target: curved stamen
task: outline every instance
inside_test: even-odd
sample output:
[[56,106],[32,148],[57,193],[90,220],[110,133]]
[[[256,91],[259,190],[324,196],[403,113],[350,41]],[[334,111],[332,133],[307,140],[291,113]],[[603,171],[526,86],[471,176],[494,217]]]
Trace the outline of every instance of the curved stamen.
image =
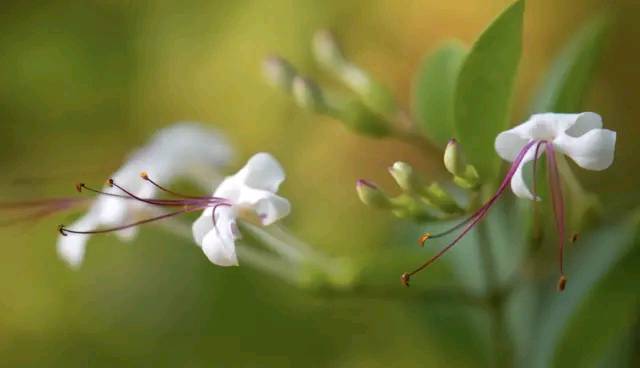
[[142,172],[139,177],[148,182],[160,190],[177,197],[191,199],[203,199],[220,200],[224,199],[219,197],[201,196],[194,196],[182,194],[167,188],[159,184],[155,181],[150,178],[146,172]]
[[564,226],[564,205],[560,180],[555,155],[555,149],[551,143],[546,143],[548,168],[549,174],[549,185],[551,189],[551,193],[552,203],[558,236],[558,256],[560,275],[558,283],[558,290],[563,291],[566,285],[566,279],[563,268],[564,245],[565,241]]
[[75,186],[80,191],[84,189],[92,192],[97,194],[115,197],[130,200],[142,200],[143,202],[160,206],[170,206],[191,205],[195,205],[202,204],[206,201],[202,200],[182,200],[160,199],[154,199],[146,198],[134,197],[130,195],[124,195],[102,191],[94,188],[88,187],[85,183],[80,183]]
[[69,234],[95,234],[108,233],[126,229],[141,225],[148,223],[153,222],[172,217],[182,214],[197,211],[203,209],[207,207],[193,207],[189,208],[185,208],[181,210],[142,220],[132,223],[124,225],[106,229],[94,230],[87,231],[70,229],[65,227],[65,225],[59,225],[58,230],[62,236],[66,236]]
[[202,204],[204,209],[205,206],[206,208],[206,204],[212,204],[224,200],[221,198],[209,197],[201,199],[197,199],[169,200],[156,200],[139,197],[116,183],[113,179],[109,179],[108,184],[120,190],[132,198],[145,203],[154,205],[163,206],[174,206],[197,205]]
[[540,147],[547,142],[543,140],[537,143],[536,146],[534,154],[533,166],[532,171],[532,189],[534,200],[538,201],[537,200],[538,196],[537,195],[536,185],[537,179],[536,173],[539,151]]
[[[528,151],[538,141],[530,141],[523,147],[514,160],[509,170],[494,195],[469,218],[462,223],[455,226],[454,229],[465,225],[465,222],[469,222],[459,235],[455,237],[453,241],[446,246],[439,252],[413,271],[402,274],[401,279],[405,286],[409,286],[410,277],[424,269],[436,261],[449,250],[477,224],[486,214],[490,208],[501,195],[504,192]],[[453,231],[446,230],[448,234]]]

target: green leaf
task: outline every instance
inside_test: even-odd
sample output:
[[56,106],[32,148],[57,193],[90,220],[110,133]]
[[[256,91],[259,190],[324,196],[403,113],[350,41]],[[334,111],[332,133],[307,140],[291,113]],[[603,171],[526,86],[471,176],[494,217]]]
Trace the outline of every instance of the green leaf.
[[574,314],[588,297],[590,292],[595,285],[606,276],[610,269],[632,249],[639,221],[639,213],[635,213],[632,217],[621,224],[606,226],[590,234],[585,234],[584,239],[575,244],[576,254],[569,254],[566,270],[568,278],[567,288],[562,294],[555,291],[554,283],[546,286],[548,292],[544,299],[535,324],[526,366],[535,367],[548,367],[554,357],[556,349],[567,329]]
[[467,48],[457,40],[452,40],[444,43],[434,52],[426,57],[419,69],[413,84],[412,99],[412,109],[425,135],[436,145],[443,147],[454,134],[454,109],[453,111],[455,85],[459,69],[467,52]]
[[521,54],[524,0],[518,0],[511,5],[501,14],[494,21],[480,36],[464,61],[459,74],[455,94],[455,127],[460,143],[470,155],[483,180],[491,180],[495,177],[500,159],[494,151],[494,141],[497,134],[507,128],[513,87]]
[[576,112],[582,109],[582,102],[599,60],[605,41],[605,36],[611,22],[610,14],[603,14],[587,22],[569,41],[554,62],[539,91],[532,108],[533,112]]
[[567,366],[590,367],[596,367],[612,344],[619,344],[634,326],[640,304],[637,281],[640,277],[640,248],[636,242],[630,253],[625,256],[614,268],[611,273],[592,290],[587,299],[579,308],[571,319],[566,331],[556,350],[554,366],[561,367]]

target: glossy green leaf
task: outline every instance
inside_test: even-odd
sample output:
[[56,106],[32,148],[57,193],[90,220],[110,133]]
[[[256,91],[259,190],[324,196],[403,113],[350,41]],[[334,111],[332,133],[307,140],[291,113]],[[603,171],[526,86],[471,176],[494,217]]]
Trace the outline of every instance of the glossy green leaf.
[[511,5],[501,14],[494,21],[480,36],[464,61],[459,74],[455,94],[455,125],[457,137],[479,172],[484,181],[493,179],[498,169],[499,159],[494,150],[494,140],[498,133],[508,128],[510,106],[514,83],[521,54],[524,0],[518,0]]
[[611,22],[609,15],[605,14],[591,20],[580,29],[568,42],[554,62],[539,91],[532,108],[533,112],[576,112],[582,110],[582,102],[599,60],[605,43],[605,34]]
[[553,284],[547,285],[547,293],[543,300],[542,307],[539,311],[537,321],[535,322],[533,335],[527,360],[527,366],[534,367],[548,367],[553,359],[558,345],[565,334],[575,313],[588,298],[593,287],[599,283],[608,273],[632,248],[637,230],[639,217],[637,213],[621,224],[606,226],[594,232],[585,235],[575,246],[576,252],[569,252],[568,257],[569,261],[565,267],[568,278],[567,289],[562,293],[556,292]]
[[458,41],[454,40],[443,43],[435,52],[426,57],[419,69],[413,84],[412,99],[412,109],[424,134],[435,144],[443,148],[454,133],[454,112],[453,108],[455,85],[459,69],[467,53],[466,47]]

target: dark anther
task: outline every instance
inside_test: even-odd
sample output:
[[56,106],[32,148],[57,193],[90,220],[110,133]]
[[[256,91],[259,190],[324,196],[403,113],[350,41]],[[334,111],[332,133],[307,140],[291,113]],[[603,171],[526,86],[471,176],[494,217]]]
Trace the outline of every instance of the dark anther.
[[114,183],[114,181],[111,177],[107,182],[109,186],[113,187]]
[[563,275],[561,275],[558,281],[557,288],[558,291],[560,292],[564,291],[566,286],[567,280],[565,276]]
[[60,234],[64,236],[67,236],[68,235],[65,231],[64,225],[60,224],[57,229]]
[[427,233],[422,234],[419,239],[419,244],[422,248],[423,247],[425,243],[432,235],[430,232],[425,232]]
[[409,273],[403,273],[401,276],[401,280],[403,284],[405,287],[409,287],[410,275]]
[[571,237],[570,239],[571,243],[575,243],[578,239],[579,241],[579,235],[578,233],[574,233]]
[[81,193],[84,186],[84,183],[77,183],[75,186],[76,191],[80,193],[80,191]]

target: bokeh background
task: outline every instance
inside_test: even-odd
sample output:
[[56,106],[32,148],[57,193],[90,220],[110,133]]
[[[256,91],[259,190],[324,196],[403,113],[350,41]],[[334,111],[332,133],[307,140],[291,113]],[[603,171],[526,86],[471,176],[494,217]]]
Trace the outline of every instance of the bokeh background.
[[[310,39],[317,28],[330,28],[337,34],[349,56],[393,89],[402,104],[407,107],[412,77],[423,57],[445,39],[458,38],[469,44],[509,2],[504,0],[394,1],[186,1],[4,1],[0,8],[0,200],[73,195],[76,181],[100,183],[117,167],[127,152],[147,139],[158,128],[180,120],[200,121],[223,130],[237,149],[236,168],[255,151],[269,151],[281,160],[289,176],[282,189],[295,208],[286,223],[295,233],[327,253],[365,262],[368,255],[411,244],[392,235],[396,220],[362,206],[354,192],[354,180],[364,176],[392,189],[385,167],[397,160],[409,161],[433,179],[444,178],[439,156],[425,158],[416,148],[390,140],[376,140],[355,135],[336,122],[298,109],[289,99],[263,82],[261,60],[275,52],[291,60],[306,74],[318,73],[310,54]],[[488,362],[482,340],[468,335],[458,316],[473,312],[442,307],[414,297],[419,291],[401,289],[392,298],[342,297],[297,288],[247,267],[228,269],[215,267],[189,242],[149,228],[134,244],[122,244],[110,236],[93,238],[83,268],[72,272],[55,256],[56,218],[0,229],[0,366],[157,366],[292,367],[485,366]],[[637,142],[640,133],[639,74],[640,4],[636,1],[574,0],[570,1],[539,0],[526,3],[523,53],[512,121],[521,121],[536,84],[563,43],[582,22],[605,8],[619,14],[587,101],[588,109],[603,114],[605,125],[619,132],[616,163],[603,173],[579,173],[585,187],[601,195],[611,216],[624,216],[640,200]],[[381,285],[398,288],[398,274],[418,262],[410,257],[397,267],[384,271],[362,264]],[[452,333],[442,337],[438,324]],[[424,309],[440,313],[425,318]]]

